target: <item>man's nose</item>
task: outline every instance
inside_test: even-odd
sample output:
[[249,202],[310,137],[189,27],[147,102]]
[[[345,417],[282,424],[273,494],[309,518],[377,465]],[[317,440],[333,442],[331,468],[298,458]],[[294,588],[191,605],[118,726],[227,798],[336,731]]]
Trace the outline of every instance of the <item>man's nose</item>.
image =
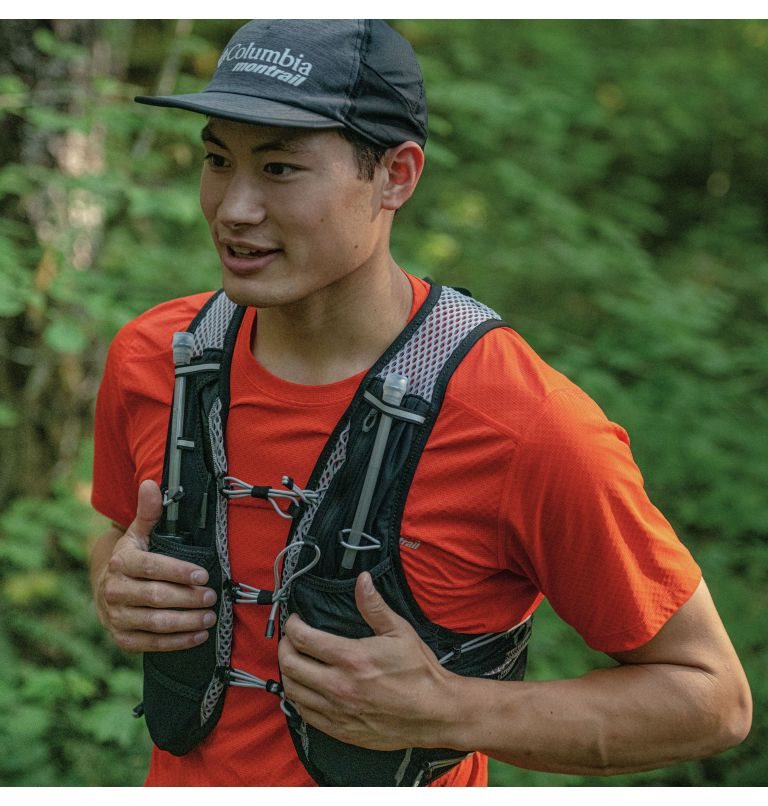
[[243,175],[235,175],[228,185],[218,209],[219,222],[225,226],[234,228],[246,225],[254,225],[262,223],[266,218],[266,200],[264,192],[251,177]]

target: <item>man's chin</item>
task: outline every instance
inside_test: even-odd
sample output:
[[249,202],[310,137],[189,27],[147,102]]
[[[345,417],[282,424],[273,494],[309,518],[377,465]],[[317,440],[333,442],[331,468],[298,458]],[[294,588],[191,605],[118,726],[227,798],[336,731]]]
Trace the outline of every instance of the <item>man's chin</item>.
[[225,271],[222,280],[222,286],[227,297],[237,305],[259,308],[270,308],[284,303],[273,288],[265,289],[257,287],[261,285],[251,281],[246,281],[242,278],[236,277]]

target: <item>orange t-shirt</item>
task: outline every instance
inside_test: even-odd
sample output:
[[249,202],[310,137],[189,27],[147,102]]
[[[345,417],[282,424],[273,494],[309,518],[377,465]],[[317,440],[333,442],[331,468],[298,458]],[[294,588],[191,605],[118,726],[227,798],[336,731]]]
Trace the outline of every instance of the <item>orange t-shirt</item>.
[[[594,648],[607,652],[625,651],[645,644],[692,594],[701,578],[699,568],[646,494],[624,430],[607,420],[595,403],[567,379],[542,361],[513,329],[494,328],[473,347],[451,377],[441,411],[417,469],[402,520],[401,559],[411,590],[425,614],[434,621],[459,632],[479,633],[505,630],[526,618],[546,596],[558,614]],[[173,382],[171,334],[186,327],[210,294],[199,294],[159,305],[121,329],[110,349],[96,409],[93,505],[108,518],[127,526],[134,518],[138,484],[147,477],[160,482]],[[296,385],[272,375],[257,363],[250,350],[257,314],[249,308],[239,332],[231,369],[231,400],[226,441],[230,474],[254,485],[277,485],[286,473],[304,486],[328,437],[345,410],[364,374],[323,386]],[[312,782],[297,757],[275,697],[253,689],[229,688],[220,722],[208,738],[182,758],[154,748],[147,783],[153,785],[312,786]],[[271,590],[274,557],[285,546],[289,522],[277,516],[268,502],[250,498],[229,501],[229,548],[233,579]],[[239,605],[235,610],[232,665],[265,679],[277,677],[277,641],[264,638],[265,608]],[[475,786],[487,783],[487,759],[476,754],[437,781],[438,785]],[[427,284],[410,276],[414,294],[412,316],[427,296]]]

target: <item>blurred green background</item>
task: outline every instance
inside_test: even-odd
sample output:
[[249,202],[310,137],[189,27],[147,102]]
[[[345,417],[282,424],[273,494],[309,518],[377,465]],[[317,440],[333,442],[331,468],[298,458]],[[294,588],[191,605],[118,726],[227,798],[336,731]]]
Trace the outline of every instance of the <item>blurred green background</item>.
[[[468,288],[500,312],[545,358],[588,391],[612,419],[627,427],[650,494],[698,559],[749,676],[755,701],[754,731],[744,745],[715,758],[612,779],[541,774],[492,763],[494,785],[764,785],[768,780],[768,736],[766,487],[768,472],[768,21],[505,21],[416,20],[394,22],[417,50],[426,77],[431,116],[428,166],[417,195],[398,216],[394,255],[411,271]],[[160,300],[217,286],[218,267],[197,203],[200,116],[134,105],[134,94],[197,90],[215,66],[219,50],[237,26],[235,21],[2,21],[0,25],[0,486],[0,781],[4,785],[137,785],[143,782],[149,746],[142,723],[129,714],[140,698],[139,660],[113,649],[94,617],[86,571],[88,545],[105,526],[89,509],[92,409],[107,345],[119,325]],[[529,665],[532,680],[581,674],[606,660],[592,652],[544,606],[537,620]]]

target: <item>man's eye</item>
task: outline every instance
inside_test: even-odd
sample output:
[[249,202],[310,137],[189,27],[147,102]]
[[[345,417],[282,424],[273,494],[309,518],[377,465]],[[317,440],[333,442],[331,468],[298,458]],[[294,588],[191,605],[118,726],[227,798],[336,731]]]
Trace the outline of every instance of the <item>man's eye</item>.
[[285,177],[290,175],[296,171],[296,167],[283,163],[267,163],[264,167],[264,171],[272,176]]
[[228,162],[224,157],[218,154],[209,152],[205,154],[204,160],[208,165],[210,167],[214,169],[227,167]]

